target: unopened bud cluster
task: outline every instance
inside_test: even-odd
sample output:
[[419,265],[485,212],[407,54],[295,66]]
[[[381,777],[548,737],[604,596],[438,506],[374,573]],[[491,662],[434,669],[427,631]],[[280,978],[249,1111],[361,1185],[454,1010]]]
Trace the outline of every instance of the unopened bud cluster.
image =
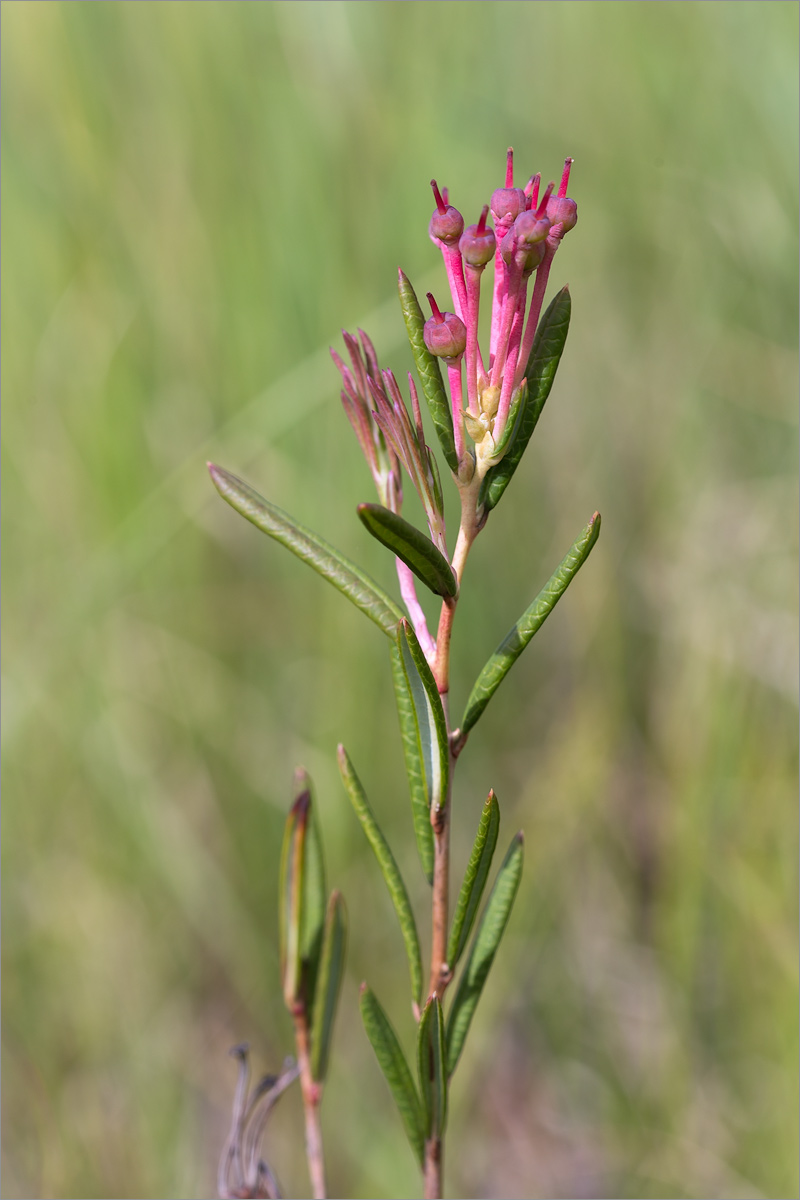
[[[541,175],[532,175],[524,187],[514,186],[513,150],[507,150],[505,185],[496,189],[475,224],[466,226],[462,215],[449,201],[448,190],[431,181],[435,204],[429,225],[429,237],[442,251],[452,298],[452,312],[440,308],[432,294],[428,294],[432,314],[423,327],[424,346],[446,367],[459,484],[467,484],[476,474],[480,478],[506,454],[510,441],[505,428],[525,393],[527,372],[553,257],[562,239],[577,223],[577,205],[567,194],[572,158],[566,159],[558,188],[551,182],[540,195]],[[399,514],[402,497],[399,464],[405,467],[422,499],[434,541],[438,541],[443,524],[432,456],[425,444],[414,386],[410,379],[413,419],[408,413],[393,374],[379,370],[372,345],[362,332],[361,343],[344,334],[352,365],[350,369],[332,352],[344,379],[343,403],[369,464],[382,504]],[[494,273],[488,353],[480,348],[478,336],[483,271],[493,260]]]
[[[453,313],[441,312],[432,300],[433,316],[424,329],[427,349],[448,362],[457,446],[462,420],[475,445],[475,456],[462,446],[461,455],[470,457],[481,475],[498,459],[495,453],[519,388],[523,387],[552,259],[564,235],[577,224],[577,203],[566,195],[572,159],[566,160],[557,193],[552,182],[539,197],[541,175],[533,175],[523,189],[513,185],[513,151],[508,150],[505,186],[496,189],[476,224],[465,227],[462,217],[432,180],[436,207],[429,226],[430,236],[442,249],[453,301]],[[484,268],[493,258],[495,267],[489,352],[483,355],[478,343],[481,279]],[[466,373],[467,408],[462,412],[460,375],[462,356]],[[469,477],[471,469],[467,462],[458,477]],[[453,363],[459,366],[459,378],[454,387]],[[487,223],[490,213],[494,228]]]

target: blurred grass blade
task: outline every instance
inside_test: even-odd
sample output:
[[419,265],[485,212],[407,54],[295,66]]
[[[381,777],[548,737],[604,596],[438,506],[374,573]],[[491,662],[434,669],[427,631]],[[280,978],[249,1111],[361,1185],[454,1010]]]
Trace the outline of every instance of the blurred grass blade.
[[449,766],[449,747],[446,720],[441,698],[434,677],[410,623],[404,618],[397,629],[396,638],[409,690],[417,731],[419,750],[427,791],[429,808],[434,814],[447,802]]
[[456,906],[448,944],[447,963],[451,970],[455,969],[472,930],[488,876],[497,840],[500,820],[498,803],[494,792],[490,791],[482,812],[477,833]]
[[305,844],[311,798],[309,790],[303,790],[292,805],[286,821],[280,864],[279,889],[280,964],[283,995],[287,1006],[292,1013],[302,1000],[302,947]]
[[379,626],[388,636],[393,637],[396,625],[403,613],[372,579],[320,537],[259,495],[252,487],[234,475],[213,464],[208,464],[211,478],[223,498],[234,508],[260,529],[289,549],[331,583]]
[[424,1163],[424,1145],[425,1139],[423,1110],[406,1060],[396,1035],[375,995],[366,984],[361,984],[360,1009],[365,1030],[393,1095],[407,1134],[420,1166]]
[[391,649],[391,667],[411,801],[412,817],[422,869],[429,883],[433,880],[434,853],[433,832],[430,820],[429,799],[422,761],[417,724],[408,681],[402,659],[402,653],[398,644],[392,644]]
[[523,862],[523,835],[521,831],[513,839],[505,859],[501,866],[471,947],[449,1016],[447,1026],[447,1075],[451,1076],[458,1062],[477,1003],[507,923],[520,881]]
[[380,542],[400,558],[431,591],[440,596],[450,598],[455,597],[458,591],[457,581],[448,561],[428,537],[399,515],[376,503],[361,503],[357,509],[359,517],[369,532]]
[[483,668],[470,694],[461,725],[461,735],[466,734],[475,724],[511,667],[549,615],[590,553],[599,535],[601,521],[600,514],[596,512],[541,592],[518,620]]
[[423,336],[424,318],[413,287],[401,269],[398,284],[401,306],[412,351],[422,387],[444,457],[452,472],[457,472],[458,462],[455,449],[452,412],[442,378],[438,360],[426,347]]
[[411,978],[412,998],[417,1005],[421,1002],[422,990],[422,965],[417,928],[407,891],[395,859],[370,807],[361,783],[343,746],[338,746],[338,759],[341,775],[353,807],[377,859],[397,914],[405,944]]
[[520,414],[519,426],[507,454],[498,464],[488,471],[481,488],[480,501],[488,511],[496,506],[518,465],[532,435],[550,392],[567,336],[571,312],[571,299],[569,290],[566,285],[553,299],[539,323],[526,370],[528,393]]
[[327,1071],[338,1000],[346,957],[347,921],[345,904],[340,892],[335,891],[331,894],[326,916],[320,959],[317,986],[312,1015],[311,1030],[311,1069],[313,1078],[318,1082],[324,1081]]
[[429,1000],[424,1009],[418,1029],[417,1044],[417,1061],[426,1137],[441,1137],[445,1128],[447,1112],[447,1096],[448,1084],[446,1067],[445,1030],[441,1001],[435,994]]
[[303,999],[308,1012],[313,1008],[317,974],[319,966],[327,904],[327,893],[324,858],[318,815],[311,793],[311,781],[305,770],[299,767],[295,774],[295,798],[307,790],[310,798],[304,850],[301,949],[303,977]]

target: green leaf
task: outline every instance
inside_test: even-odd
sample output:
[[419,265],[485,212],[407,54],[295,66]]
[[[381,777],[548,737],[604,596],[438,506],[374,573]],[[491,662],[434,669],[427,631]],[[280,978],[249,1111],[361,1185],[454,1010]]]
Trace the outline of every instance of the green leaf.
[[249,485],[232,474],[213,464],[207,464],[212,480],[223,498],[234,508],[260,529],[289,549],[341,592],[378,625],[388,636],[393,637],[396,625],[403,613],[386,593],[367,575],[323,539],[263,498]]
[[474,844],[457,902],[448,944],[447,963],[450,969],[454,970],[462,954],[472,930],[488,876],[497,840],[500,820],[498,803],[494,792],[490,791],[482,812]]
[[303,865],[302,927],[300,947],[303,973],[303,998],[307,1011],[312,1007],[321,949],[327,902],[324,857],[317,813],[311,793],[311,780],[303,767],[295,771],[294,794],[296,800],[305,792],[310,797],[303,855]]
[[449,746],[446,719],[441,698],[432,672],[410,623],[404,618],[397,628],[396,639],[411,699],[417,731],[419,750],[427,791],[429,809],[435,814],[443,807],[447,800],[449,772]]
[[451,598],[457,595],[458,583],[448,561],[428,537],[399,515],[376,503],[361,503],[357,509],[358,515],[364,525],[371,534],[405,563],[432,592],[443,597]]
[[554,298],[539,323],[525,373],[528,385],[528,394],[520,415],[517,431],[509,450],[500,462],[488,471],[481,486],[479,501],[488,511],[496,506],[518,465],[532,435],[550,392],[568,333],[571,310],[571,298],[566,285]]
[[428,1001],[423,1012],[418,1029],[417,1046],[417,1061],[426,1137],[442,1137],[446,1125],[448,1081],[446,1067],[445,1028],[441,1002],[435,993]]
[[522,415],[527,407],[528,393],[527,383],[524,381],[513,393],[505,426],[502,434],[489,460],[490,464],[495,464],[500,462],[506,454],[520,426]]
[[328,905],[321,951],[317,986],[311,1022],[311,1070],[313,1078],[319,1082],[324,1081],[327,1071],[338,1000],[346,957],[347,921],[345,905],[340,892],[333,890]]
[[460,733],[465,736],[475,724],[507,673],[551,612],[588,556],[599,535],[601,520],[598,512],[592,518],[541,592],[518,620],[486,663],[474,685],[463,716]]
[[422,869],[429,883],[433,881],[434,851],[433,831],[430,820],[429,799],[423,768],[418,729],[408,681],[402,660],[402,652],[396,643],[391,646],[391,663],[393,680],[411,801],[413,823]]
[[422,994],[422,965],[417,928],[407,891],[395,859],[369,805],[362,785],[343,746],[338,746],[338,759],[341,775],[353,807],[376,857],[396,911],[404,940],[409,964],[413,1001],[419,1005]]
[[302,1002],[302,955],[305,846],[311,798],[309,790],[304,790],[296,799],[287,817],[282,848],[279,879],[279,914],[281,979],[285,1003],[292,1013]]
[[373,992],[365,984],[361,984],[360,1008],[365,1030],[393,1096],[410,1142],[421,1167],[424,1162],[424,1151],[425,1135],[422,1106],[410,1071],[396,1034]]
[[455,448],[452,412],[442,378],[438,359],[430,353],[425,344],[423,335],[424,317],[412,285],[401,269],[398,284],[401,306],[412,351],[422,387],[445,460],[453,473],[457,472],[458,462]]
[[475,936],[449,1015],[447,1026],[447,1076],[452,1076],[460,1056],[475,1009],[511,912],[521,876],[523,861],[523,835],[521,831],[514,838],[498,874]]

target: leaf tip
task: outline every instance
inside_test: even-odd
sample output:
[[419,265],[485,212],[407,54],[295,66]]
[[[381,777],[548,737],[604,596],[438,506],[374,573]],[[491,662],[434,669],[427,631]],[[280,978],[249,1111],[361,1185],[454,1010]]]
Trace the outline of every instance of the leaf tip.
[[305,823],[308,816],[311,804],[311,795],[310,790],[306,788],[296,797],[290,811],[290,815],[298,817],[301,823]]
[[302,792],[306,791],[310,792],[311,784],[310,778],[307,771],[302,766],[298,766],[295,770],[294,775],[294,790],[295,796],[299,796]]
[[368,986],[366,981],[362,981],[359,987],[359,997],[362,999],[368,990]]

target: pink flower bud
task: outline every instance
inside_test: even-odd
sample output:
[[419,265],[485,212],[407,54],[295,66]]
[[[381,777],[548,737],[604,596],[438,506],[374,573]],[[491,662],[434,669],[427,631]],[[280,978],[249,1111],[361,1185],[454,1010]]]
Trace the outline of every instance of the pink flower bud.
[[563,234],[574,228],[577,222],[577,205],[574,199],[566,197],[550,197],[547,206],[547,217],[552,225],[561,225]]
[[460,358],[466,347],[466,327],[459,317],[452,313],[440,311],[432,294],[427,294],[434,315],[424,324],[423,335],[425,344],[430,353],[437,357],[441,357],[447,360]]
[[524,272],[529,273],[537,267],[544,256],[547,238],[551,227],[550,222],[546,217],[542,217],[529,210],[519,215],[500,246],[503,260],[510,264],[513,259]]
[[491,203],[491,213],[496,223],[510,224],[527,206],[527,198],[523,189],[512,187],[498,188],[493,192]]
[[435,180],[430,180],[436,202],[436,209],[432,215],[429,226],[429,234],[432,239],[441,241],[448,245],[454,245],[458,240],[464,228],[463,218],[458,210],[446,202],[447,190],[445,189],[444,198],[440,192]]
[[484,206],[478,224],[467,227],[459,240],[459,250],[465,262],[469,265],[475,267],[483,267],[491,260],[495,252],[496,240],[494,232],[486,227],[486,219],[489,210],[488,206]]
[[549,198],[547,204],[547,216],[553,225],[562,225],[561,236],[571,230],[577,222],[577,203],[566,195],[571,167],[574,160],[570,158],[566,158],[558,190],[557,196]]

